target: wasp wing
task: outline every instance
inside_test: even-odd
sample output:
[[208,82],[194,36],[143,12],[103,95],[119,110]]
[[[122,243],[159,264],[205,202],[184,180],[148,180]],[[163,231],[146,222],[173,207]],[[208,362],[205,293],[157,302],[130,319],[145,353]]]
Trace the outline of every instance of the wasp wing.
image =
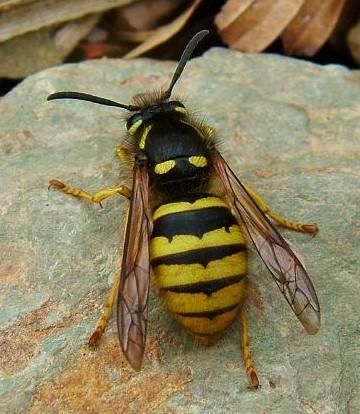
[[150,279],[149,239],[151,232],[151,223],[149,205],[148,178],[148,174],[145,167],[135,166],[133,176],[133,187],[130,207],[126,227],[120,283],[118,299],[117,320],[120,343],[123,352],[132,367],[136,370],[140,370],[142,362],[145,346],[147,322],[147,307]]
[[272,275],[281,292],[304,327],[309,334],[315,334],[320,326],[320,307],[314,287],[301,262],[284,239],[261,211],[244,187],[219,153],[215,153],[214,158],[214,167],[221,179],[226,191],[226,196],[232,212],[239,223],[243,224],[264,263]]

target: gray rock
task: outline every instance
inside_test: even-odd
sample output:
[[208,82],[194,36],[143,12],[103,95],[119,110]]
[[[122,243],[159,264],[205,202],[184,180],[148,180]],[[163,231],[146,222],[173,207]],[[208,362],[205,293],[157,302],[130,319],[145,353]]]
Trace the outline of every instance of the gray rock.
[[247,55],[215,48],[189,64],[175,91],[186,97],[186,103],[217,129],[223,153],[242,180],[256,188],[276,211],[291,219],[318,223],[321,232],[315,237],[286,231],[282,232],[302,255],[317,290],[322,309],[322,328],[316,336],[308,336],[296,320],[256,254],[252,252],[249,276],[260,292],[263,308],[248,304],[252,350],[262,386],[258,391],[249,390],[241,356],[237,323],[215,347],[203,348],[177,326],[153,292],[150,298],[149,329],[146,355],[141,373],[132,372],[120,352],[113,318],[98,349],[94,352],[87,347],[87,338],[93,329],[114,274],[120,263],[122,233],[127,201],[116,197],[104,202],[104,209],[47,189],[48,179],[57,178],[92,191],[121,182],[131,183],[113,154],[125,131],[124,113],[120,110],[77,101],[46,102],[46,96],[55,91],[76,90],[99,95],[127,103],[135,93],[168,84],[175,64],[142,59],[133,61],[101,60],[50,69],[30,77],[0,101],[1,198],[0,203],[0,413],[111,413],[115,412],[138,413],[357,413],[360,405],[359,251],[360,155],[360,74],[335,65],[324,67],[272,55]]

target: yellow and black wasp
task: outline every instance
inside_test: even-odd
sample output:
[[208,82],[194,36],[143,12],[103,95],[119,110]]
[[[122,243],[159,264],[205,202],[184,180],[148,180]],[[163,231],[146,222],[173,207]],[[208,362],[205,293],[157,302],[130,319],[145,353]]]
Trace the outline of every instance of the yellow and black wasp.
[[242,308],[247,292],[246,286],[247,256],[246,241],[251,240],[286,300],[308,333],[315,334],[321,325],[319,303],[312,283],[301,262],[289,245],[273,226],[271,219],[285,228],[308,233],[315,233],[319,230],[315,224],[303,224],[291,222],[273,213],[255,191],[241,183],[218,151],[213,129],[193,117],[181,101],[170,99],[173,88],[196,46],[209,31],[203,30],[196,34],[186,46],[167,91],[137,95],[130,106],[85,93],[73,92],[56,92],[47,99],[78,99],[122,108],[130,112],[126,125],[128,136],[117,152],[120,158],[133,159],[133,184],[131,190],[123,185],[102,190],[94,194],[67,185],[58,180],[51,180],[49,185],[63,192],[97,203],[112,195],[123,195],[131,201],[127,222],[121,271],[115,281],[96,329],[89,341],[94,345],[101,337],[111,313],[112,306],[117,293],[117,321],[120,343],[123,353],[133,368],[140,371],[146,342],[148,297],[151,270],[167,307],[181,325],[204,345],[210,345],[220,338],[236,317],[240,316],[243,355],[250,384],[257,388],[259,382],[250,354],[247,319]]

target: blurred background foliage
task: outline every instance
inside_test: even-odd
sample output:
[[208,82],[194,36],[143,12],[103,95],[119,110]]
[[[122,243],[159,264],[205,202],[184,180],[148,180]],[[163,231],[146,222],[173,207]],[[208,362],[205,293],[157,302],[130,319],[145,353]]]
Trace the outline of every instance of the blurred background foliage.
[[143,0],[0,0],[0,95],[4,94],[25,77],[40,70],[63,63],[106,57],[132,58],[143,56],[161,59],[178,59],[186,43],[194,33],[204,27],[212,32],[196,51],[199,55],[212,46],[222,46],[248,53],[268,52],[294,56],[320,63],[339,63],[355,69],[360,65],[360,0]]

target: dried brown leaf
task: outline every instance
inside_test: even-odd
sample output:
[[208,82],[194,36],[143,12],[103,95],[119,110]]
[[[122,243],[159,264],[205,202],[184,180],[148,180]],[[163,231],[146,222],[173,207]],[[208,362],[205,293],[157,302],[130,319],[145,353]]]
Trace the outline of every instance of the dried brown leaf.
[[306,0],[298,13],[284,31],[282,35],[282,40],[285,51],[289,54],[312,56],[322,47],[331,34],[338,20],[346,0]]
[[96,14],[92,15],[89,15],[82,18],[67,23],[57,30],[53,38],[56,47],[63,57],[65,57],[71,53],[72,51],[84,37],[86,37],[99,21],[102,15],[100,14]]
[[215,23],[220,30],[220,34],[224,42],[232,48],[247,52],[260,52],[276,39],[299,10],[305,0],[259,0],[255,1],[243,0],[238,1],[230,0],[216,18]]
[[62,58],[61,54],[56,48],[52,39],[50,30],[46,28],[40,30],[22,35],[3,43],[0,43],[0,77],[4,77],[13,79],[22,78],[51,66],[62,64]]
[[5,0],[0,2],[0,11],[2,11],[4,9],[10,9],[10,8],[15,6],[22,5],[33,2],[35,0]]
[[237,0],[228,0],[223,6],[219,13],[215,17],[215,24],[217,28],[221,31],[225,30],[229,26],[236,21],[236,20],[253,2],[253,0],[245,0],[241,1]]
[[25,33],[37,30],[40,28],[79,18],[90,14],[104,11],[113,8],[128,5],[136,0],[101,0],[103,1],[93,0],[32,0],[31,2],[27,1],[8,1],[4,3],[0,3],[0,42],[2,42]]
[[120,41],[125,41],[135,43],[143,43],[153,35],[154,35],[155,31],[156,30],[151,30],[147,31],[121,31],[117,32],[117,39]]
[[137,57],[143,54],[165,42],[181,30],[186,23],[203,0],[195,0],[188,9],[187,9],[180,15],[174,20],[170,23],[161,27],[154,31],[153,35],[149,37],[146,41],[135,48],[128,53],[123,57],[128,59]]
[[124,30],[145,31],[149,31],[155,29],[160,25],[163,24],[167,17],[172,15],[185,0],[143,0],[117,10],[117,26],[120,31],[126,29]]

